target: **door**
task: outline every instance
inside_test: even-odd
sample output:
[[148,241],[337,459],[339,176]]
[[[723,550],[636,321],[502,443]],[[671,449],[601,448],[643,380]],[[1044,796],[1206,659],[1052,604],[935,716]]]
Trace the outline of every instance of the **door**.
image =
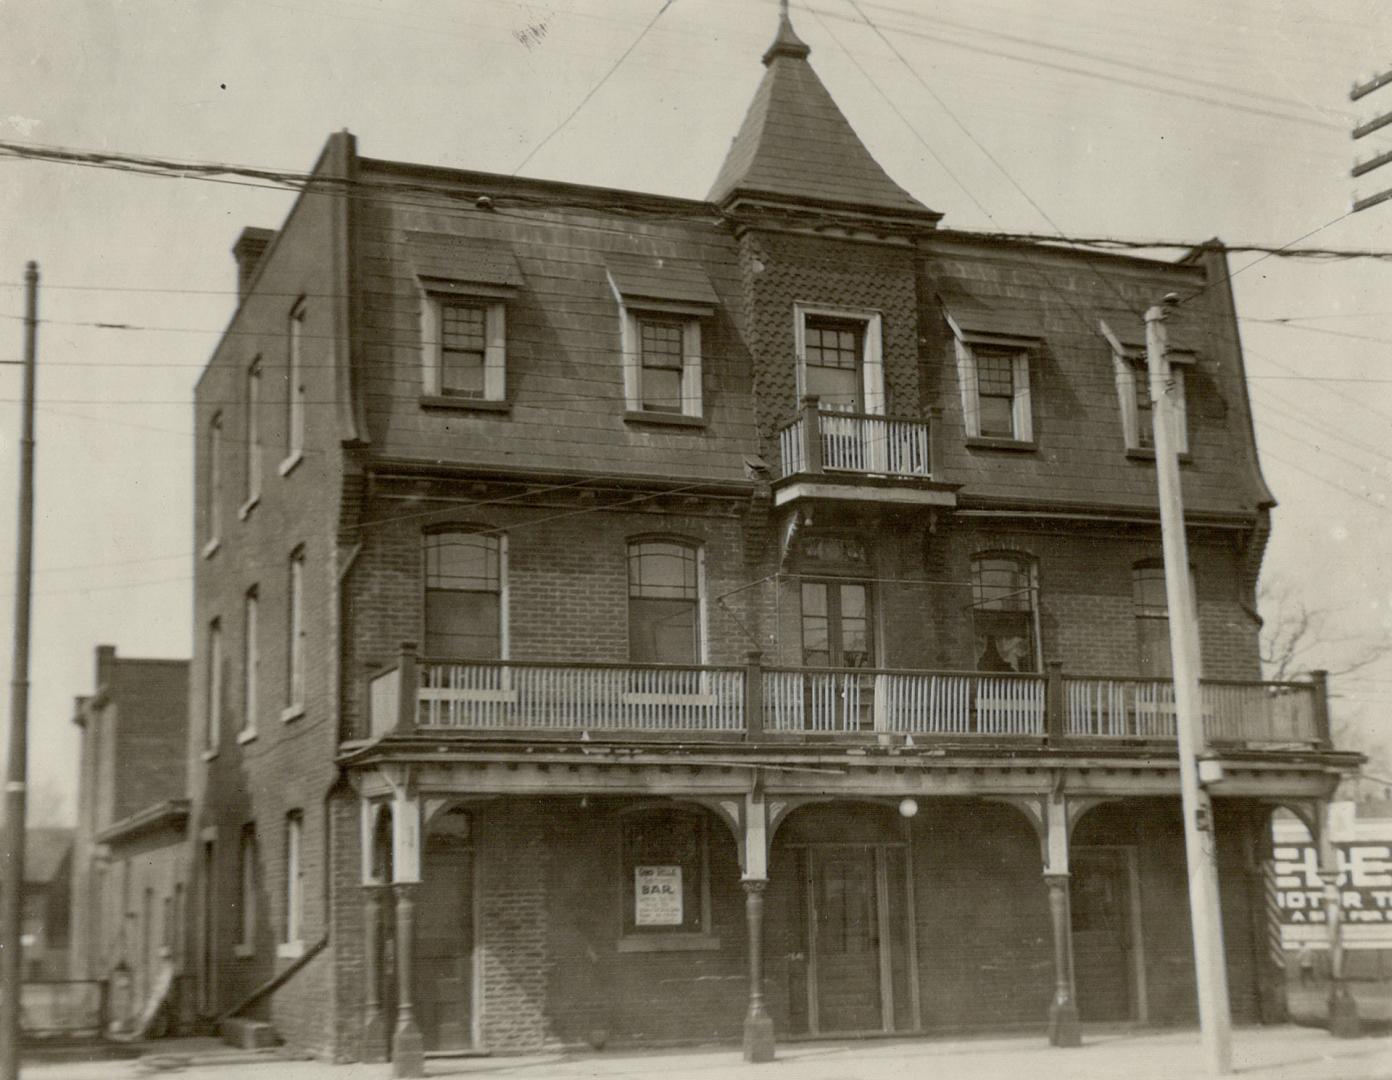
[[[874,646],[870,586],[862,582],[807,581],[801,584],[802,665],[813,668],[856,669],[874,667]],[[804,686],[804,709],[808,727],[816,731],[873,730],[873,676],[842,670],[807,674]]]
[[1140,1019],[1137,980],[1140,967],[1136,952],[1138,935],[1132,867],[1132,852],[1123,848],[1076,848],[1070,855],[1070,897],[1073,937],[1076,996],[1080,1019],[1087,1021],[1123,1021]]
[[804,854],[804,902],[798,915],[806,946],[790,969],[790,989],[804,992],[806,1007],[798,1000],[790,1014],[810,1034],[886,1032],[914,1030],[916,1023],[914,968],[907,917],[905,851],[900,845],[810,845]]
[[424,852],[422,880],[417,907],[416,979],[422,1035],[425,1051],[469,1050],[474,1044],[474,868],[468,814],[452,809],[431,825]]

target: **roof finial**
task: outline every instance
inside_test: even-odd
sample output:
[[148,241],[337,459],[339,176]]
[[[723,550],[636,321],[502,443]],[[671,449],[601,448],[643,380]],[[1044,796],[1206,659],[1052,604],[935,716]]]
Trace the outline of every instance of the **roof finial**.
[[810,53],[810,48],[798,37],[791,24],[788,0],[780,0],[780,22],[776,37],[762,58],[766,66],[779,56],[787,56],[796,59],[805,59]]

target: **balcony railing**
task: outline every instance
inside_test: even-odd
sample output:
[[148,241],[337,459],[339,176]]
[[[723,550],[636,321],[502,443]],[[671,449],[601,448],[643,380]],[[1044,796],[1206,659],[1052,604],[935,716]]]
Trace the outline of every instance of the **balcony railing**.
[[796,418],[779,431],[780,477],[831,472],[931,478],[935,458],[932,445],[933,425],[922,419],[833,410],[821,407],[816,396],[807,396]]
[[[1200,687],[1205,737],[1211,742],[1269,743],[1276,742],[1319,743],[1322,737],[1317,698],[1311,683],[1234,682],[1205,680]],[[1106,678],[1064,678],[1067,707],[1065,733],[1085,737],[1166,740],[1176,738],[1176,709],[1173,684],[1168,681]]]
[[[1176,729],[1173,684],[1162,680],[1064,675],[1059,664],[1050,664],[1047,675],[765,666],[753,657],[745,666],[675,666],[417,659],[413,646],[404,646],[398,663],[369,676],[366,697],[369,731],[374,738],[391,732],[618,733],[665,736],[770,739],[866,736],[1050,742],[1174,741]],[[1210,743],[1286,747],[1329,747],[1327,693],[1322,676],[1313,681],[1268,683],[1207,680],[1201,685],[1205,733]]]

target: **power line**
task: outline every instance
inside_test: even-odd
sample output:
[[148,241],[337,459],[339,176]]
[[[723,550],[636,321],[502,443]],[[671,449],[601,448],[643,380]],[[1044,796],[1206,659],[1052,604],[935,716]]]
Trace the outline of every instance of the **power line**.
[[511,172],[514,176],[557,134],[575,117],[616,71],[672,5],[676,0],[664,0],[663,5],[624,51],[582,98],[572,111],[538,143],[531,149]]

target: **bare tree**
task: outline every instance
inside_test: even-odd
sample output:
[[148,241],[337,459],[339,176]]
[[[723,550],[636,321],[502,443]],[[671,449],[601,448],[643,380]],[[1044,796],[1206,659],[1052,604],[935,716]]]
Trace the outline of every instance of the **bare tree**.
[[1260,638],[1261,661],[1269,679],[1284,681],[1307,675],[1314,669],[1326,669],[1332,677],[1345,676],[1392,656],[1392,642],[1385,633],[1372,638],[1366,633],[1341,632],[1338,625],[1339,610],[1309,607],[1286,582],[1263,582],[1258,592],[1258,606],[1264,620]]

